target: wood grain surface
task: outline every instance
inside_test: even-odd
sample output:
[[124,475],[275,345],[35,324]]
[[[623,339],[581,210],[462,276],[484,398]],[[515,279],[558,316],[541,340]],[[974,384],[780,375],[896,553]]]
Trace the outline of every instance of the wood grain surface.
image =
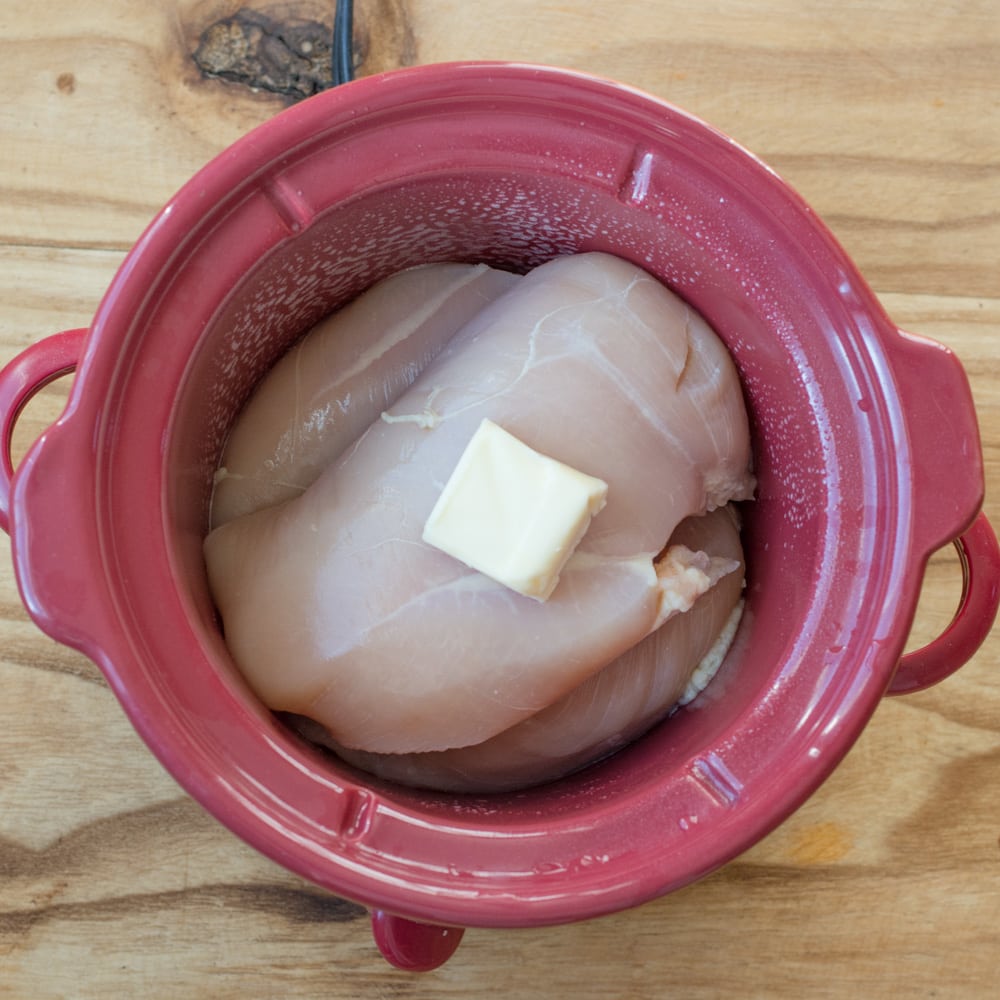
[[[364,911],[312,887],[244,846],[183,794],[135,735],[95,665],[40,634],[22,607],[8,559],[0,569],[0,996],[11,1000],[116,997],[478,997],[993,997],[1000,979],[1000,644],[992,637],[968,666],[930,691],[884,702],[840,769],[796,815],[737,861],[697,884],[633,911],[581,924],[531,931],[470,931],[455,958],[440,971],[417,977],[390,969],[373,948]],[[817,0],[646,0],[551,2],[540,0],[357,0],[359,75],[398,65],[464,58],[499,58],[560,64],[620,79],[680,104],[732,135],[787,178],[835,232],[901,327],[939,338],[963,358],[977,400],[987,467],[987,512],[1000,525],[1000,15],[994,0],[867,0],[837,5]],[[192,57],[206,28],[236,15],[241,4],[224,0],[107,0],[100,4],[3,1],[0,14],[0,363],[50,332],[87,325],[121,258],[159,206],[203,163],[289,101],[281,94],[204,75]],[[957,559],[947,550],[931,563],[910,644],[925,642],[946,627],[959,596]],[[59,413],[67,387],[56,383],[32,402],[18,425],[13,448],[18,455]],[[332,22],[333,2],[245,2],[275,23]]]

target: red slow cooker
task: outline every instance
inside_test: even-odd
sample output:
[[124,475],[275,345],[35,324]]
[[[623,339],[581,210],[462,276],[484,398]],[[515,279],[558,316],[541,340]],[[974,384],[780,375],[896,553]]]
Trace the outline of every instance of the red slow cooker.
[[[279,114],[208,164],[161,212],[123,262],[89,328],[57,335],[29,348],[0,374],[0,520],[10,531],[18,580],[28,612],[44,631],[95,660],[145,741],[179,782],[232,831],[290,870],[372,909],[376,939],[385,956],[405,969],[431,968],[449,956],[467,926],[528,926],[584,919],[639,904],[704,876],[757,841],[804,801],[851,747],[883,695],[933,685],[967,661],[988,633],[997,610],[1000,552],[980,508],[984,489],[979,437],[967,380],[957,359],[941,345],[898,330],[826,228],[774,173],[724,135],[672,106],[615,83],[557,69],[508,64],[450,64],[403,70],[338,87]],[[759,497],[745,511],[748,584],[745,618],[719,675],[699,699],[622,753],[564,780],[509,796],[447,796],[378,783],[306,745],[255,699],[230,660],[209,599],[201,553],[213,476],[228,429],[258,378],[310,324],[397,269],[427,261],[464,260],[523,271],[557,254],[606,250],[647,268],[698,308],[727,342],[742,376],[752,424]],[[902,656],[928,555],[954,541],[962,557],[966,588],[952,626],[924,650]],[[77,373],[66,410],[13,471],[8,442],[19,408],[46,381],[73,368]]]

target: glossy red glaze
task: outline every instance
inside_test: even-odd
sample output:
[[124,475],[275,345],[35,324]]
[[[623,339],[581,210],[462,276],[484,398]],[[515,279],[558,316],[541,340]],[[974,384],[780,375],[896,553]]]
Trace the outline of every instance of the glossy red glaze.
[[[894,678],[914,612],[926,558],[972,526],[984,494],[980,444],[968,383],[956,358],[940,345],[899,331],[825,227],[775,174],[728,138],[675,108],[617,84],[563,71],[516,65],[427,66],[357,81],[294,106],[229,149],[188,183],[153,222],[117,273],[94,319],[67,411],[34,447],[14,477],[10,514],[16,567],[26,605],[42,629],[97,661],[138,730],[178,781],[232,830],[272,858],[336,893],[419,922],[461,926],[524,926],[583,919],[638,904],[702,877],[756,842],[805,800],[850,748]],[[200,553],[212,478],[227,429],[256,380],[307,326],[378,279],[420,261],[459,259],[527,269],[554,254],[608,250],[650,269],[704,313],[727,342],[742,373],[753,429],[760,496],[746,508],[748,606],[732,652],[704,696],[625,752],[559,783],[509,796],[451,798],[380,784],[304,745],[252,697],[226,653],[209,597]],[[938,680],[972,654],[996,612],[995,538],[984,520],[969,543],[989,569],[970,582],[985,618],[961,617],[962,647],[953,660],[932,649],[933,670],[911,671]]]
[[1000,547],[993,529],[985,515],[981,513],[970,528],[954,543],[963,569],[963,591],[954,618],[944,632],[922,648],[904,655],[887,693],[893,695],[911,693],[937,684],[974,655],[992,626],[1000,600]]
[[77,329],[53,335],[40,342],[31,345],[5,366],[0,376],[0,529],[9,533],[10,493],[14,471],[11,453],[12,434],[18,417],[33,395],[50,382],[75,370],[81,355],[87,329]]
[[460,943],[464,932],[462,928],[445,927],[420,923],[377,910],[372,913],[372,933],[378,948],[386,959],[397,967],[406,971],[417,972],[429,971],[440,966],[452,956]]

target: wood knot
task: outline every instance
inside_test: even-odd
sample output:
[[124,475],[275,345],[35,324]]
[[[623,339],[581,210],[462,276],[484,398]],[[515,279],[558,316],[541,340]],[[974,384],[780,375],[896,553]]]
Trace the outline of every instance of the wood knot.
[[[333,85],[332,65],[333,3],[320,4],[299,0],[276,2],[257,10],[244,7],[200,30],[193,59],[203,77],[221,79],[259,91],[273,92],[293,101],[301,100]],[[407,0],[372,0],[355,10],[353,28],[354,65],[366,76],[419,62]],[[331,17],[329,25],[317,19],[328,9]]]
[[332,27],[316,21],[290,15],[283,9],[275,8],[273,17],[264,12],[242,8],[233,15],[214,22],[203,31],[193,58],[203,75],[227,80],[300,100],[329,87],[332,83],[331,48]]

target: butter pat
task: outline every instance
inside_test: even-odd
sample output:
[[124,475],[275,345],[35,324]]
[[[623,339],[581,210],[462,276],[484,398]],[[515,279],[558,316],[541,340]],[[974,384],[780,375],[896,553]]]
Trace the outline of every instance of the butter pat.
[[587,531],[593,517],[606,505],[607,483],[539,453],[491,421],[485,418],[468,444],[429,517],[422,535],[424,541],[520,594],[541,601],[547,600],[557,585],[560,572]]

